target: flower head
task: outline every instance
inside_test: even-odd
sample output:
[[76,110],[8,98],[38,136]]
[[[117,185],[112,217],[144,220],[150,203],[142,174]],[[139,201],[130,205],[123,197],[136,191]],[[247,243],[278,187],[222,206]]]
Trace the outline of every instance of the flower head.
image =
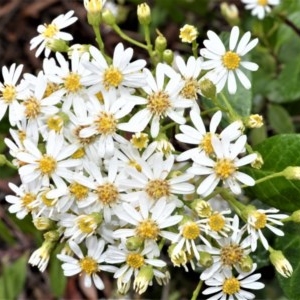
[[258,69],[258,65],[252,62],[243,60],[243,56],[245,55],[256,46],[258,42],[257,38],[251,41],[250,40],[251,36],[250,32],[246,32],[241,38],[239,42],[238,41],[240,32],[238,27],[234,26],[231,31],[229,41],[229,49],[227,50],[219,37],[212,31],[207,31],[208,39],[204,41],[205,48],[200,50],[200,54],[208,60],[202,63],[202,69],[210,70],[206,75],[215,77],[217,89],[219,93],[223,88],[227,81],[227,87],[230,94],[234,94],[237,89],[236,75],[237,76],[242,85],[247,89],[251,88],[251,83],[245,74],[242,69],[246,69],[251,71],[255,71]]
[[245,9],[250,10],[251,10],[251,14],[254,16],[257,16],[258,19],[264,19],[267,14],[271,12],[272,8],[272,7],[276,6],[280,4],[280,0],[242,0],[242,1],[245,5]]

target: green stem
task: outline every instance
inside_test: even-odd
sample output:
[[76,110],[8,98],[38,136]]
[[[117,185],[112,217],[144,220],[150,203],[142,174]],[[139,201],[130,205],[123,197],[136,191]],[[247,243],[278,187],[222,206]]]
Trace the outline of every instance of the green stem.
[[147,50],[152,61],[153,63],[155,60],[155,54],[153,50],[153,46],[151,40],[150,30],[149,25],[143,25],[144,32],[146,44],[147,46]]
[[234,198],[228,191],[224,189],[224,190],[221,191],[220,194],[224,199],[225,200],[231,205],[239,216],[242,216],[242,212],[245,208],[246,206]]
[[12,169],[18,170],[17,169],[19,168],[16,166],[8,160],[6,162],[6,165]]
[[213,103],[218,107],[218,111],[219,109],[225,112],[228,112],[229,114],[229,111],[227,107],[225,107],[219,103],[217,97],[216,97],[212,99]]
[[200,280],[196,288],[193,293],[191,300],[197,300],[198,298],[199,293],[202,287],[203,282],[204,281]]
[[195,39],[192,43],[192,51],[195,58],[199,57],[198,56],[198,45]]
[[222,92],[221,95],[221,96],[225,104],[230,117],[232,121],[236,120],[236,116],[237,118],[236,114],[227,98]]
[[113,30],[123,39],[135,45],[148,51],[148,46],[133,39],[127,35],[122,31],[118,25],[114,24],[115,25],[112,25]]
[[267,180],[268,180],[278,177],[284,176],[282,171],[280,172],[274,173],[266,176],[255,181],[255,184],[258,184],[263,182]]
[[96,37],[96,41],[98,45],[101,52],[102,53],[104,53],[104,45],[100,32],[99,26],[92,25],[92,27]]

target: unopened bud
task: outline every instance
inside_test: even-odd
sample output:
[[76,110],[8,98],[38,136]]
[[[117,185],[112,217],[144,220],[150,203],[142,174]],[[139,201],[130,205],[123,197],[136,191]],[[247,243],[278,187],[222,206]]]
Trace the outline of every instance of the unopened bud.
[[33,220],[34,225],[38,230],[42,231],[47,230],[53,227],[55,223],[51,219],[44,217],[38,217]]
[[167,40],[160,32],[159,34],[155,40],[155,50],[161,53],[166,49],[167,45]]
[[290,220],[296,223],[300,223],[300,210],[296,210],[298,211],[294,211],[289,218],[289,220]]
[[163,61],[170,65],[171,65],[174,59],[174,54],[172,50],[168,49],[167,49],[163,51]]
[[60,235],[58,231],[56,230],[52,230],[47,232],[43,235],[45,240],[46,241],[55,242],[59,240]]
[[201,251],[200,254],[200,259],[199,261],[200,265],[206,268],[209,268],[213,263],[213,259],[211,254],[207,252]]
[[212,215],[213,211],[211,205],[206,201],[202,199],[195,199],[192,203],[192,208],[195,210],[199,217],[206,218]]
[[247,273],[251,271],[253,267],[253,261],[249,255],[248,255],[244,257],[243,257],[239,263],[239,266],[243,272]]
[[61,39],[52,39],[48,41],[47,40],[46,47],[49,48],[51,51],[56,52],[68,52],[69,48],[69,46],[67,42]]
[[261,115],[257,114],[253,114],[251,115],[247,118],[245,122],[245,126],[249,128],[259,128],[263,126],[264,125],[263,121],[263,117]]
[[143,3],[137,6],[137,14],[139,22],[142,25],[149,25],[151,22],[151,12],[150,8],[147,3]]
[[101,0],[84,0],[84,5],[87,12],[88,23],[93,26],[99,26],[99,25],[101,22],[101,13],[103,6],[103,1]]
[[136,236],[135,236],[128,238],[126,241],[126,247],[129,251],[133,251],[137,250],[142,247],[143,243],[143,239],[140,238]]
[[103,22],[107,25],[112,26],[115,24],[116,24],[116,18],[112,12],[108,9],[104,9],[104,11],[102,13],[102,18]]
[[251,164],[252,167],[256,169],[260,169],[264,163],[263,159],[260,153],[259,152],[255,152],[257,156],[256,157],[256,158]]
[[282,173],[285,178],[289,180],[300,180],[300,167],[298,166],[290,166],[285,169],[284,169],[283,173]]
[[224,2],[222,2],[220,7],[221,9],[221,13],[224,17],[226,20],[231,26],[238,25],[240,21],[239,16],[238,10],[236,6],[237,5],[231,4],[229,5],[228,3]]
[[147,289],[149,285],[152,281],[154,274],[153,267],[149,265],[143,265],[134,280],[133,287],[135,291],[139,294],[140,294],[144,293]]
[[214,99],[216,96],[216,86],[210,79],[206,78],[202,79],[200,79],[199,84],[200,90],[202,95],[207,98],[210,99]]
[[291,276],[293,272],[293,269],[290,263],[285,257],[282,252],[283,251],[277,250],[271,250],[270,256],[269,257],[271,262],[274,266],[277,272],[282,275],[282,276],[287,278]]

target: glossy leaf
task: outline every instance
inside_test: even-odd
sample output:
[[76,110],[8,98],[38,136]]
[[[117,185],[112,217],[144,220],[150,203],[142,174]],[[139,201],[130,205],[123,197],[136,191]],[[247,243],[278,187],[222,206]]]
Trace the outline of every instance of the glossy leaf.
[[[249,175],[256,179],[262,178],[275,172],[279,172],[289,166],[300,166],[300,157],[299,153],[300,145],[300,134],[284,134],[282,135],[278,135],[267,139],[255,147],[254,150],[259,152],[262,156],[264,160],[264,164],[261,169],[246,168]],[[288,180],[283,177],[278,177],[271,180],[268,180],[254,186],[246,189],[247,193],[253,197],[271,206],[287,211],[292,211],[300,209],[300,180]]]

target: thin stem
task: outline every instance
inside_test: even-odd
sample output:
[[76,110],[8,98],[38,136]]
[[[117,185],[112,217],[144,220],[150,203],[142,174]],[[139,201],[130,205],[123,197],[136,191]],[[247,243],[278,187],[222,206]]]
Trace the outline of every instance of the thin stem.
[[153,50],[153,46],[151,41],[150,30],[149,25],[144,25],[143,27],[144,31],[145,39],[147,47],[147,50],[151,59],[154,64],[155,61],[155,54]]
[[192,43],[192,51],[195,58],[199,57],[198,56],[198,45],[195,39]]
[[232,120],[235,120],[236,118],[236,114],[227,98],[226,97],[222,92],[221,95],[221,96],[225,104],[230,117],[231,117]]
[[197,300],[198,298],[199,293],[202,287],[203,282],[204,281],[200,280],[196,288],[193,293],[191,300]]
[[224,199],[225,200],[231,205],[239,216],[242,216],[242,212],[245,208],[245,205],[240,202],[233,197],[227,190],[224,190],[220,192],[220,194]]
[[274,173],[261,178],[256,180],[255,183],[256,184],[258,184],[271,179],[278,177],[284,176],[283,173],[284,172],[276,172],[278,173]]
[[278,14],[279,19],[281,20],[289,27],[298,35],[299,38],[300,36],[300,28],[297,27],[292,21],[287,18],[286,17],[286,16],[282,14]]
[[93,25],[92,27],[96,37],[96,41],[98,45],[101,52],[102,53],[104,53],[104,45],[100,32],[99,26],[97,26]]
[[130,37],[122,31],[118,25],[114,24],[115,25],[112,25],[113,30],[123,39],[135,45],[148,51],[148,49],[147,45],[146,45],[135,40]]

